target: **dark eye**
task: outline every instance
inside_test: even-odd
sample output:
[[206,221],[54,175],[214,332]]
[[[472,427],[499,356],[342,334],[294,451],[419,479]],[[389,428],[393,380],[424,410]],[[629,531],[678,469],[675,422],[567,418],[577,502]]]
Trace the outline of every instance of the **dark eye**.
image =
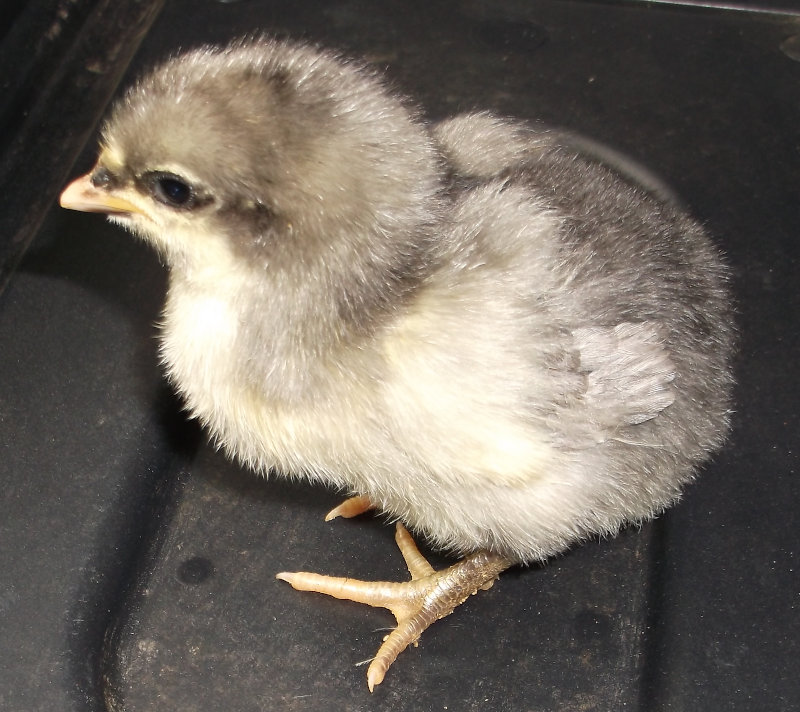
[[151,178],[151,189],[154,197],[161,202],[174,207],[178,207],[187,208],[193,205],[195,198],[195,194],[194,190],[190,184],[180,177],[172,174],[154,174]]

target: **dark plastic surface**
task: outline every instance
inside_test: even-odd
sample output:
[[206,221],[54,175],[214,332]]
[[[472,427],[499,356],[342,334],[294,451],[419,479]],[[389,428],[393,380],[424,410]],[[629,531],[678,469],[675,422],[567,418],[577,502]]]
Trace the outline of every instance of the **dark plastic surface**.
[[[227,2],[175,0],[151,2],[32,3],[17,13],[0,46],[0,76],[16,109],[2,113],[0,251],[7,279],[0,305],[0,711],[38,710],[503,710],[780,711],[800,708],[800,684],[797,679],[800,518],[797,513],[800,391],[793,369],[800,354],[800,169],[800,70],[797,17],[644,4],[506,0],[494,2]],[[663,178],[715,236],[734,266],[741,335],[735,427],[729,444],[666,517],[610,541],[592,542],[543,567],[514,571],[424,634],[419,646],[404,653],[372,696],[358,663],[374,654],[390,614],[295,591],[273,578],[276,571],[295,568],[393,580],[405,576],[388,527],[377,517],[325,524],[321,516],[340,499],[335,492],[251,476],[212,451],[193,425],[185,423],[158,370],[154,334],[166,278],[154,254],[98,217],[50,209],[67,174],[90,166],[94,144],[72,165],[125,69],[133,74],[177,49],[257,30],[302,37],[369,57],[434,118],[478,107],[567,127],[625,153]],[[44,14],[69,8],[62,37],[39,47],[28,63],[11,61],[40,37]]]

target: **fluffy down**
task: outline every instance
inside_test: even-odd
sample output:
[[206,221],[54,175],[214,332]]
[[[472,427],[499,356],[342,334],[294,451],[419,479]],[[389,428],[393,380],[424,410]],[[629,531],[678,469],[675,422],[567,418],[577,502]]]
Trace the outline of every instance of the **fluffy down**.
[[580,539],[650,517],[669,505],[727,433],[730,392],[731,318],[724,265],[702,229],[679,209],[630,181],[600,160],[584,155],[558,133],[478,112],[431,125],[364,66],[306,46],[258,40],[199,50],[171,60],[137,83],[116,107],[103,131],[103,148],[91,182],[114,195],[112,218],[155,245],[170,268],[169,292],[161,326],[161,351],[166,371],[191,412],[230,455],[258,471],[308,477],[369,498],[377,507],[445,549],[463,553],[486,549],[523,563],[548,557]]

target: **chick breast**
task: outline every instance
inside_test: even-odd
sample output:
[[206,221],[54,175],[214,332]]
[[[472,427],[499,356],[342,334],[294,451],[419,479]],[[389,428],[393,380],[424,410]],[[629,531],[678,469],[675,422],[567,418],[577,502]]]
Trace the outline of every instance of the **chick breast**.
[[[485,548],[524,562],[547,557],[578,539],[650,517],[668,505],[727,433],[732,335],[726,268],[702,229],[684,213],[562,141],[558,134],[481,113],[429,125],[364,67],[306,47],[263,40],[192,53],[160,67],[130,92],[104,129],[106,161],[131,191],[141,191],[156,170],[183,177],[203,199],[189,209],[153,204],[148,219],[116,218],[158,246],[170,267],[170,284],[162,331],[162,352],[167,371],[192,412],[230,454],[256,469],[310,477],[362,495],[443,547],[461,552]],[[158,141],[145,140],[157,125]]]

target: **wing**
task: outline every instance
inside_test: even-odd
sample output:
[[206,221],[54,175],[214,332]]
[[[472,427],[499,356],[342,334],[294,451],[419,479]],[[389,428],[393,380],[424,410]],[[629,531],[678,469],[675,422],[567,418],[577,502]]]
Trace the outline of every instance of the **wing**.
[[638,323],[624,322],[612,327],[587,327],[572,331],[573,351],[570,359],[564,359],[565,381],[571,384],[563,403],[550,414],[549,421],[559,446],[581,448],[598,444],[618,435],[621,429],[654,419],[674,402],[675,394],[672,386],[676,373],[657,323],[646,321]]

